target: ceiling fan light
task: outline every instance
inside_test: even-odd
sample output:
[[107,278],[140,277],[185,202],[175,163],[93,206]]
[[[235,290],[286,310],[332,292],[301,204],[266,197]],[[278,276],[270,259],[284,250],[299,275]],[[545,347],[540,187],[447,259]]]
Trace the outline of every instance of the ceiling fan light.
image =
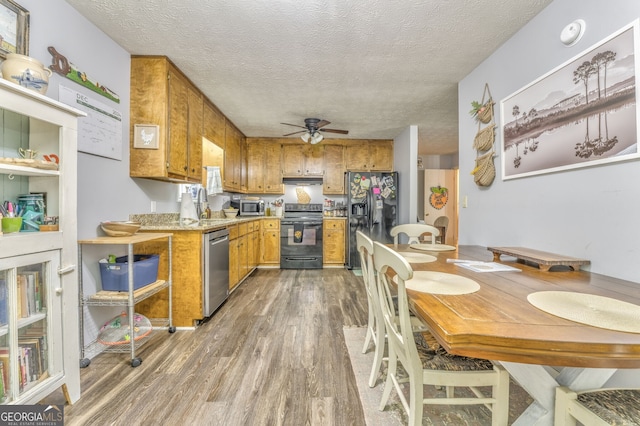
[[311,138],[310,144],[316,144],[322,141],[323,140],[323,136],[321,133],[317,132],[315,132],[315,133]]
[[308,131],[301,136],[301,138],[305,143],[309,143],[309,142],[312,137],[310,133]]

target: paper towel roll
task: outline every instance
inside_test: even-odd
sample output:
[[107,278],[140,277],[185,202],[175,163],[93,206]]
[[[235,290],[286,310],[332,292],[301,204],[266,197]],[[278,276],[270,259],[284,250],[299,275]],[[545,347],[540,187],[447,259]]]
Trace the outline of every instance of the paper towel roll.
[[194,201],[193,201],[189,192],[182,193],[180,216],[181,225],[190,225],[197,224],[199,221],[196,210]]

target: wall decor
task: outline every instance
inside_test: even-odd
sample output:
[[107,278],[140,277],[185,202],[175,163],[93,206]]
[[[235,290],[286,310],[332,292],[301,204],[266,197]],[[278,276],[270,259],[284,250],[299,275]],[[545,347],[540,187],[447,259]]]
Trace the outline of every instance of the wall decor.
[[479,186],[490,186],[493,182],[495,178],[495,166],[494,161],[495,151],[494,147],[495,135],[494,102],[487,83],[485,83],[482,100],[481,102],[471,101],[472,109],[470,113],[478,123],[478,130],[474,138],[473,147],[476,151],[475,168],[470,172],[474,177],[474,182]]
[[59,53],[53,46],[49,46],[48,50],[52,57],[52,63],[49,68],[54,72],[75,82],[117,103],[120,103],[119,95],[94,79],[88,76],[85,72],[80,70],[77,66],[70,62],[68,60],[65,56]]
[[12,0],[0,0],[0,59],[5,59],[7,54],[14,53],[28,55],[29,41],[29,26],[30,16],[28,11]]
[[502,176],[503,180],[639,158],[638,143],[637,76],[638,60],[635,49],[638,44],[638,19],[600,42],[584,51],[501,101],[502,145]]
[[134,141],[133,146],[134,148],[149,149],[158,149],[159,145],[159,125],[143,124],[134,124]]
[[429,199],[429,204],[435,209],[439,210],[446,206],[448,199],[448,192],[447,188],[439,186],[434,187],[430,187],[431,193]]

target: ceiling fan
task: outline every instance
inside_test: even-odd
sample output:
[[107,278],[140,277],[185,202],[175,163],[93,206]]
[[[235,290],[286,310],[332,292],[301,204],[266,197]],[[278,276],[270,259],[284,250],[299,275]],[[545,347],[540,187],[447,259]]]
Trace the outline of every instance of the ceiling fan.
[[280,124],[303,128],[304,130],[282,135],[287,136],[302,133],[301,139],[306,143],[316,144],[323,140],[323,136],[320,131],[333,133],[348,134],[347,130],[332,129],[324,128],[323,127],[331,123],[329,121],[316,118],[307,118],[304,120],[305,126],[286,123],[282,123]]

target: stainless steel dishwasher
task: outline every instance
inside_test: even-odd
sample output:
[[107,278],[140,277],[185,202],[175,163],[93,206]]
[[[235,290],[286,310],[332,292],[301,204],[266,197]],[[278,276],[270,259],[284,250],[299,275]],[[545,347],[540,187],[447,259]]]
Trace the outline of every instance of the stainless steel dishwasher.
[[229,293],[229,231],[226,229],[209,232],[203,235],[204,256],[203,263],[203,312],[205,317],[211,316],[215,310],[219,308],[228,297]]

